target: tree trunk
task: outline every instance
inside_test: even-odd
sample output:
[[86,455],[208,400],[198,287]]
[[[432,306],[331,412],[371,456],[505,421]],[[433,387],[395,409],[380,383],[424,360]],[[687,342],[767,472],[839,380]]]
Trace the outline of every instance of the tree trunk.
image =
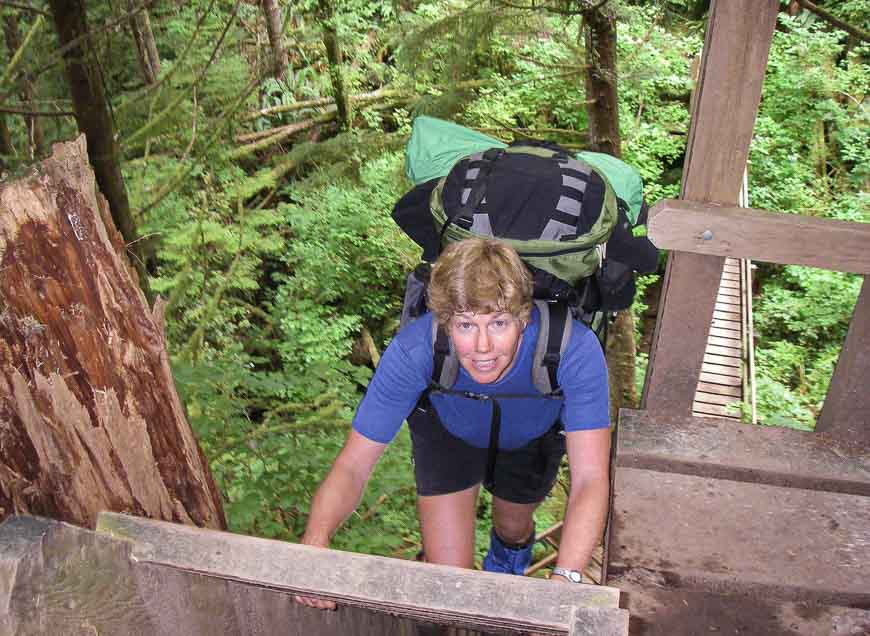
[[283,44],[282,21],[279,8],[275,0],[261,0],[261,4],[265,19],[268,37],[272,53],[273,67],[274,78],[283,79],[288,66],[288,58],[286,50]]
[[[29,155],[31,159],[44,156],[46,152],[43,129],[39,117],[31,116],[24,116],[28,133]],[[4,17],[4,32],[8,51],[11,59],[14,54],[22,44],[17,17],[15,13],[7,13]],[[22,83],[20,97],[23,106],[31,110],[37,110],[34,105],[35,93],[34,87],[29,75],[25,75]]]
[[[160,73],[161,65],[155,39],[151,28],[149,15],[147,9],[142,9],[130,18],[130,26],[136,47],[141,70],[146,84],[152,84],[156,82]],[[136,10],[140,3],[136,0],[128,0],[127,5],[130,11]]]
[[351,111],[348,93],[346,88],[342,71],[342,53],[335,23],[335,0],[319,0],[319,17],[323,31],[322,37],[326,52],[329,68],[329,72],[338,114],[339,126],[341,130],[347,131],[351,130]]
[[12,143],[11,134],[7,124],[7,120],[5,114],[0,113],[0,169],[2,169],[9,165],[8,158],[13,157],[15,153]]
[[[619,130],[616,53],[616,17],[606,6],[585,13],[587,70],[585,81],[591,150],[608,154],[621,157],[621,138]],[[615,419],[620,408],[630,408],[636,406],[637,398],[635,384],[636,350],[634,337],[635,323],[632,311],[628,309],[618,313],[615,321],[608,330],[607,353],[610,388],[611,418]]]
[[187,422],[172,379],[163,334],[162,303],[151,313],[124,256],[124,242],[112,224],[106,201],[97,191],[93,171],[89,168],[84,136],[74,142],[55,145],[53,156],[42,163],[37,174],[0,186],[0,351],[0,519],[15,513],[38,514],[93,528],[99,510],[116,511],[215,528],[226,527],[220,497],[204,457]]
[[49,0],[61,47],[76,41],[64,54],[66,72],[79,130],[86,135],[88,150],[99,188],[108,201],[114,222],[132,253],[131,259],[139,275],[139,282],[146,294],[150,294],[142,242],[137,242],[137,234],[120,165],[121,155],[116,139],[114,122],[110,112],[99,67],[93,59],[94,51],[88,32],[85,7],[82,0]]

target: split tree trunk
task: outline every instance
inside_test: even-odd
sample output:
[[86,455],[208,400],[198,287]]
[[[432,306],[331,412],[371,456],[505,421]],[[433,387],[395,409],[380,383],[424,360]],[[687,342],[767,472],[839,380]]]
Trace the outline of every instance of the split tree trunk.
[[268,37],[272,53],[272,64],[274,77],[278,79],[283,79],[288,67],[288,58],[286,50],[283,44],[282,21],[279,8],[275,0],[261,0],[261,5],[265,19]]
[[162,304],[150,312],[124,257],[124,241],[113,226],[105,199],[99,193],[88,160],[84,136],[74,142],[55,145],[54,152],[33,175],[0,186],[0,446],[0,519],[15,513],[32,513],[93,528],[98,511],[109,510],[215,528],[226,527],[220,496],[204,457],[187,422],[172,379],[163,334]]
[[[585,13],[587,70],[585,81],[591,150],[616,156],[621,157],[621,138],[619,129],[617,79],[616,16],[605,6]],[[620,408],[630,408],[636,406],[637,398],[635,384],[636,348],[634,339],[635,323],[631,308],[618,313],[615,321],[610,327],[607,340],[607,354],[610,389],[611,418],[615,420]]]
[[148,280],[145,265],[145,252],[141,241],[137,241],[137,234],[120,165],[121,153],[116,140],[115,127],[108,105],[100,70],[93,59],[93,49],[89,34],[83,0],[49,0],[61,47],[73,44],[64,54],[65,68],[79,130],[86,135],[90,158],[100,190],[107,199],[115,225],[120,232],[133,255],[131,261],[139,274],[139,283],[148,294]]
[[[151,27],[149,15],[147,9],[142,9],[130,18],[130,26],[136,47],[141,70],[146,84],[152,84],[156,82],[159,76],[161,68],[160,59],[155,40]],[[133,11],[138,8],[141,3],[137,0],[128,0],[127,5],[129,10]]]

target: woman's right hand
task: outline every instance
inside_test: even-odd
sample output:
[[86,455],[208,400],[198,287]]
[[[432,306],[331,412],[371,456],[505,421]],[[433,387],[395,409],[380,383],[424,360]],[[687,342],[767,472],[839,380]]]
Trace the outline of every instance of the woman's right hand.
[[[313,597],[298,595],[294,595],[294,600],[298,603],[310,607],[323,610],[336,610],[336,604],[334,601]],[[319,540],[312,537],[307,534],[300,539],[300,544],[308,545],[313,547],[328,548],[328,541]]]

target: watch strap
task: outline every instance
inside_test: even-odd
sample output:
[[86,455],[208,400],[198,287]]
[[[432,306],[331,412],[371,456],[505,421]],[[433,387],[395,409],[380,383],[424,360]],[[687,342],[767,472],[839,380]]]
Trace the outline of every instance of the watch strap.
[[552,574],[560,576],[566,579],[570,582],[575,583],[581,583],[583,579],[581,571],[564,568],[556,566],[552,570]]

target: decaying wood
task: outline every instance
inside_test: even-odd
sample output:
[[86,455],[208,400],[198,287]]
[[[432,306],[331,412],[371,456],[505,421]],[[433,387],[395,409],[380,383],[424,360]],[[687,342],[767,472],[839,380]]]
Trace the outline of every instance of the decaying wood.
[[754,209],[712,205],[687,201],[665,199],[659,202],[650,210],[648,229],[649,238],[660,248],[707,255],[726,256],[776,263],[801,265],[839,271],[870,274],[870,224],[812,217]]
[[337,601],[341,607],[355,607],[379,610],[423,621],[476,629],[565,634],[576,610],[579,617],[589,612],[598,618],[609,614],[611,624],[623,624],[624,612],[618,608],[619,592],[612,588],[588,585],[556,585],[545,580],[511,576],[374,556],[356,554],[206,530],[110,513],[100,514],[98,530],[133,543],[132,557],[140,564],[152,564]]
[[219,494],[185,416],[171,376],[163,333],[162,304],[151,312],[130,271],[120,234],[114,228],[106,202],[97,190],[83,136],[74,142],[55,145],[53,155],[30,176],[0,186],[0,450],[0,519],[14,513],[39,514],[93,527],[99,510],[114,510],[211,527],[226,527]]

